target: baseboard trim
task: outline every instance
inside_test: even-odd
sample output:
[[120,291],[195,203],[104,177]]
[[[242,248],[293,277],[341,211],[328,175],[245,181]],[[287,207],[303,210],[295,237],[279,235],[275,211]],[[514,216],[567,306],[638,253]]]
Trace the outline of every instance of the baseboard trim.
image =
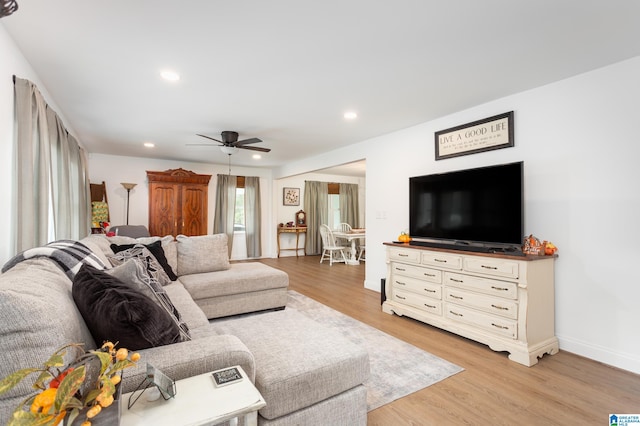
[[629,371],[636,374],[640,374],[640,359],[633,354],[613,351],[610,348],[571,338],[564,336],[558,335],[560,350],[566,351],[618,368]]

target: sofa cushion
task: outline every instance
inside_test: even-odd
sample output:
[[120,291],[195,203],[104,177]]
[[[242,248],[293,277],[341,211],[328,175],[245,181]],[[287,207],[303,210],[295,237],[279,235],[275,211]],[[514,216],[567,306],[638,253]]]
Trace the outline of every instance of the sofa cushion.
[[175,343],[181,340],[180,331],[167,311],[163,309],[142,293],[132,288],[104,271],[100,271],[90,266],[84,265],[75,277],[73,282],[72,291],[73,298],[95,341],[99,344],[107,340],[119,343],[120,347],[125,347],[131,350],[136,350]]
[[133,248],[127,249],[115,254],[108,256],[110,261],[113,266],[117,266],[132,258],[138,258],[143,261],[148,272],[153,277],[163,286],[169,284],[171,280],[162,267],[150,251],[143,244],[136,244]]
[[312,405],[359,385],[368,379],[370,371],[368,352],[331,328],[320,324],[294,310],[287,310],[236,318],[211,321],[212,326],[220,333],[232,334],[238,337],[254,355],[256,366],[256,374],[255,385],[268,404],[258,412],[266,419],[273,419]]
[[[177,277],[168,262],[163,249],[161,240],[158,240],[148,244],[143,244],[151,253],[162,267],[171,281],[175,281]],[[111,244],[110,247],[112,251],[116,254],[125,250],[133,248],[137,243],[133,243],[131,244],[124,244],[120,245],[116,244]]]
[[171,315],[171,317],[180,330],[182,341],[191,339],[188,325],[184,322],[180,313],[174,305],[162,286],[148,272],[142,260],[138,258],[132,258],[124,263],[105,272],[119,279],[126,285],[143,293]]
[[192,339],[198,338],[199,335],[198,330],[203,329],[210,329],[208,320],[205,314],[198,306],[192,298],[181,282],[178,280],[166,286],[162,287],[167,294],[174,305],[181,314],[182,320],[188,325]]
[[[66,344],[75,342],[84,344],[86,349],[95,349],[96,345],[71,296],[72,282],[52,260],[43,257],[23,261],[8,271],[0,275],[0,337],[2,356],[0,364],[0,379],[20,369],[38,367],[57,350]],[[0,405],[4,414],[5,401],[8,397],[16,399],[6,403],[12,409],[33,392],[33,380],[25,380],[0,397]],[[70,350],[65,361],[69,362],[74,358]]]
[[215,234],[213,235],[191,236],[178,235],[176,238],[177,242],[178,264],[178,276],[198,273],[219,271],[229,269],[230,265],[227,245],[228,239],[227,234]]
[[222,296],[260,291],[288,287],[289,280],[287,273],[259,262],[232,263],[229,269],[217,272],[182,275],[180,280],[194,300],[198,300]]

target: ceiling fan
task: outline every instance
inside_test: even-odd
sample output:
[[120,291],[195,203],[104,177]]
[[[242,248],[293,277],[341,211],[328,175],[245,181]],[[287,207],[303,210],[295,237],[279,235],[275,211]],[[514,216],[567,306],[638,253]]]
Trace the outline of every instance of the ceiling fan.
[[[238,149],[244,149],[265,152],[270,152],[269,148],[250,146],[252,144],[262,142],[262,140],[257,138],[252,138],[238,141],[238,133],[234,131],[223,131],[221,134],[222,141],[206,135],[198,134],[197,135],[220,143],[220,147],[223,153],[230,155],[236,153]],[[202,144],[188,144],[191,145],[204,145]],[[209,143],[205,145],[211,146]]]

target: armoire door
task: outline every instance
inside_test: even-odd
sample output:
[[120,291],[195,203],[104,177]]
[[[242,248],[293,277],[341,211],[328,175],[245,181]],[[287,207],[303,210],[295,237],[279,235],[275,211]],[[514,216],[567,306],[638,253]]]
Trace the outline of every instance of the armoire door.
[[180,192],[181,186],[177,184],[163,183],[151,183],[149,186],[150,195],[149,212],[149,231],[152,236],[179,235],[180,208]]
[[174,169],[161,172],[146,171],[149,183],[149,230],[152,236],[177,235],[181,234],[189,236],[203,235],[207,234],[208,186],[211,175],[199,175],[183,169]]
[[207,233],[207,212],[208,188],[201,185],[192,185],[184,184],[181,189],[181,215],[182,219],[179,233],[189,236],[202,235]]

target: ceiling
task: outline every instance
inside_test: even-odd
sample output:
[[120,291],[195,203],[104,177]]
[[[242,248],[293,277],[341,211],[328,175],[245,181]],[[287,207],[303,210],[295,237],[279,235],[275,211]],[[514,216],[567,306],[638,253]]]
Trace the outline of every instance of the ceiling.
[[[242,150],[232,156],[232,164],[256,167],[276,167],[447,115],[470,107],[640,55],[640,2],[633,0],[583,1],[541,0],[533,2],[506,0],[401,0],[372,2],[368,0],[328,0],[313,3],[297,0],[176,1],[151,0],[97,2],[82,0],[18,0],[19,10],[0,21],[26,57],[67,122],[89,152],[226,164],[228,159],[218,148],[187,145],[207,142],[196,133],[218,137],[225,129],[240,132],[240,139],[258,137],[264,142],[257,145],[273,150],[258,160],[252,158],[253,151]],[[179,82],[162,81],[159,74],[167,68],[181,74]],[[345,111],[356,111],[359,118],[350,121],[343,119]],[[143,148],[143,142],[154,142],[155,148]]]

